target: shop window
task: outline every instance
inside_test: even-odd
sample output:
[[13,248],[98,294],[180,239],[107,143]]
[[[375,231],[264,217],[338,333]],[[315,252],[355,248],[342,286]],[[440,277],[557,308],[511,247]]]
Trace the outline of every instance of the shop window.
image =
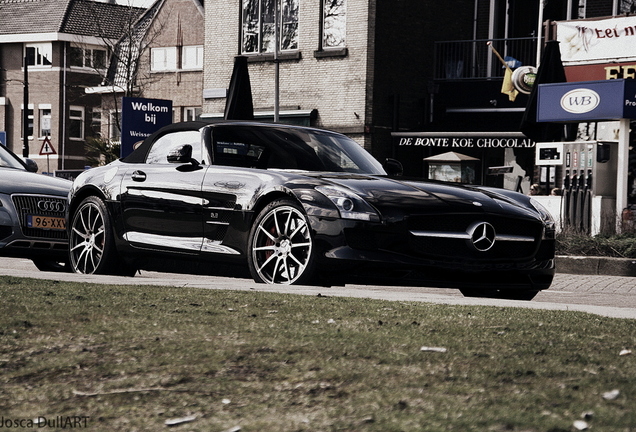
[[52,66],[52,47],[51,43],[38,43],[36,44],[26,44],[25,49],[25,54],[28,67],[29,66]]
[[49,108],[39,109],[39,125],[40,131],[39,136],[42,138],[51,136],[51,109]]
[[299,0],[242,0],[242,52],[246,54],[267,53],[273,53],[275,44],[275,21],[276,1],[279,1],[279,51],[298,50],[298,24]]
[[323,0],[322,31],[322,49],[339,48],[344,48],[346,41],[346,0]]
[[182,69],[203,69],[203,46],[184,46],[182,49],[182,54],[181,65]]
[[159,48],[151,48],[151,71],[168,71],[177,69],[177,51],[176,47],[163,47]]
[[71,106],[69,112],[69,127],[68,125],[69,138],[72,139],[80,140],[84,138],[84,108],[77,106]]

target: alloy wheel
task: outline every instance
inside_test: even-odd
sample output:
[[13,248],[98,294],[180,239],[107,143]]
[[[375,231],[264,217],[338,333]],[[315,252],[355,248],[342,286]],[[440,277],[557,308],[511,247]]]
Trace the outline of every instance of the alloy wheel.
[[102,260],[106,238],[106,229],[103,215],[101,209],[94,203],[89,201],[84,203],[79,209],[75,215],[72,221],[70,237],[70,254],[73,270],[79,273],[90,274],[95,273]]
[[304,214],[296,208],[291,206],[280,206],[272,209],[264,217],[259,220],[253,237],[251,253],[255,271],[263,282],[271,284],[292,284],[302,277],[309,264],[312,252],[312,241],[308,224]]

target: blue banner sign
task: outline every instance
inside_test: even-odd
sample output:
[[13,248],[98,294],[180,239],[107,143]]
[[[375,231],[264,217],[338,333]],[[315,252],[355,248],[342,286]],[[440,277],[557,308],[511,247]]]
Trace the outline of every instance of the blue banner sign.
[[537,122],[571,122],[629,119],[636,119],[636,80],[630,79],[614,79],[612,80],[564,83],[552,84],[540,84],[538,88],[538,101]]
[[171,124],[173,116],[172,111],[172,101],[168,100],[124,97],[122,101],[122,118],[121,125],[122,129],[121,140],[121,157],[125,157],[129,154],[147,137],[162,127]]

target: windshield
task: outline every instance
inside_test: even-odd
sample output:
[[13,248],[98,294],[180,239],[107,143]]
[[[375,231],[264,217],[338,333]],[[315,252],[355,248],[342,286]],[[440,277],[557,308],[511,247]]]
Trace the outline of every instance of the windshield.
[[0,144],[0,167],[14,168],[16,169],[25,170],[24,165],[10,152],[4,146]]
[[268,127],[234,126],[218,126],[213,128],[214,163],[220,165],[250,167],[265,169],[296,170],[326,172],[339,172],[382,175],[386,174],[380,163],[354,141],[346,136],[318,130]]

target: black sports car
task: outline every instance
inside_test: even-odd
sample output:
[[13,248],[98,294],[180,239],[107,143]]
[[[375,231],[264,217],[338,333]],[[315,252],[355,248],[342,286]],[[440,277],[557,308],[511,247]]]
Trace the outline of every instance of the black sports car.
[[[228,261],[246,265],[255,281],[276,284],[340,284],[356,280],[400,285],[417,284],[460,288],[465,295],[494,295],[513,298],[532,298],[538,291],[549,287],[554,275],[554,222],[547,211],[531,198],[506,190],[413,180],[387,174],[384,167],[353,140],[341,134],[310,128],[246,122],[208,123],[194,122],[170,125],[153,134],[126,158],[85,172],[76,178],[71,192],[68,221],[71,265],[77,273],[131,274],[141,268],[184,270],[188,264],[192,271],[214,270]],[[386,168],[392,171],[400,164],[390,160]]]
[[4,146],[0,144],[0,255],[27,258],[31,259],[40,270],[56,271],[67,269],[68,247],[65,219],[67,208],[67,197],[72,183],[67,180],[36,174],[37,166],[34,161],[27,159],[25,163]]

